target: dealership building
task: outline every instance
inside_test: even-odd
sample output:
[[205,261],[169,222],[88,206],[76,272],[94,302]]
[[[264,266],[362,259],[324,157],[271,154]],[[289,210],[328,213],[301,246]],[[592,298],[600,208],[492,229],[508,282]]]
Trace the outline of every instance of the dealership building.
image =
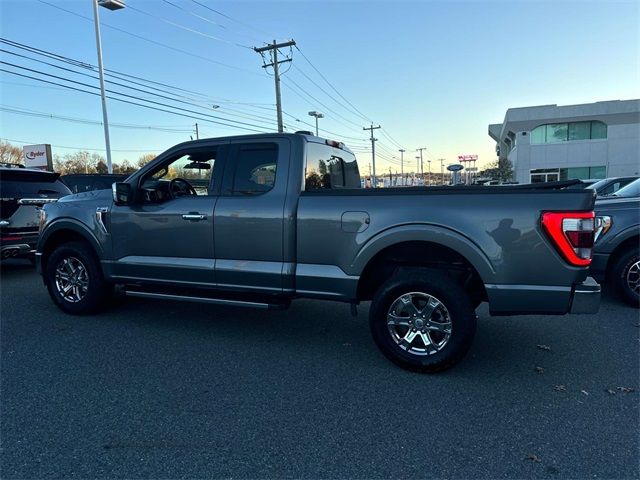
[[640,100],[616,100],[567,106],[549,105],[508,109],[503,123],[489,125],[488,133],[496,142],[496,150],[500,159],[508,159],[512,162],[515,180],[520,183],[529,183],[573,179],[597,179],[616,176],[640,175]]

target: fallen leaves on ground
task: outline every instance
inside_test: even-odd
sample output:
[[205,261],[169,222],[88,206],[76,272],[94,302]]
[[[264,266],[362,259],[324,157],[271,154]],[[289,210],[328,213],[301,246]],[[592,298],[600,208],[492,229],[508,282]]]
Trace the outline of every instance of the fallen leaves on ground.
[[565,385],[559,384],[560,385],[555,385],[554,388],[557,391],[566,391],[566,389]]
[[585,390],[581,390],[581,394],[582,392],[583,394],[588,396],[590,394]]
[[539,463],[541,462],[541,458],[537,455],[533,454],[529,454],[526,458],[528,460],[530,460],[535,463]]
[[536,366],[534,369],[535,372],[539,374],[543,374],[544,372],[544,368],[539,366]]
[[537,347],[538,349],[546,351],[551,351],[551,347],[547,345],[542,344],[538,344]]
[[635,389],[634,388],[626,387],[621,387],[619,386],[615,389],[623,393],[631,393],[635,391]]
[[612,389],[606,389],[605,391],[611,395],[615,395],[616,393],[616,391]]

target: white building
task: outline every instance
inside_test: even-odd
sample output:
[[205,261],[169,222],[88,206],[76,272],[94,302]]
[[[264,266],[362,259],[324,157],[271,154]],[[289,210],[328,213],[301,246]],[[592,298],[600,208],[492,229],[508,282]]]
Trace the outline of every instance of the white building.
[[586,104],[562,106],[550,105],[507,109],[503,124],[489,124],[488,134],[497,142],[496,150],[500,159],[508,158],[513,164],[515,180],[520,183],[538,182],[573,179],[597,179],[616,176],[640,175],[640,100],[616,100]]

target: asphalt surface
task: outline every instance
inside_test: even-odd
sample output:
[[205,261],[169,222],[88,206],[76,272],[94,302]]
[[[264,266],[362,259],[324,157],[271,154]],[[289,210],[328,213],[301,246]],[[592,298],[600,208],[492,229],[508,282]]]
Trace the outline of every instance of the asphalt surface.
[[[354,477],[363,478],[639,478],[639,312],[605,295],[599,315],[551,317],[490,317],[482,305],[477,336],[469,356],[455,368],[439,375],[419,375],[396,368],[378,352],[367,330],[368,305],[362,306],[357,318],[350,317],[348,305],[313,301],[296,301],[288,311],[270,312],[128,298],[97,317],[73,317],[60,313],[50,300],[38,276],[28,264],[15,261],[1,267],[1,478],[194,478]],[[626,393],[620,387],[636,389]]]

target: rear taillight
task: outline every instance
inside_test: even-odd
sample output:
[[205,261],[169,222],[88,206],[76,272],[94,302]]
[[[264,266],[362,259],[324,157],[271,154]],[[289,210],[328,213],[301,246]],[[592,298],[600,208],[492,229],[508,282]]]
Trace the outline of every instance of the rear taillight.
[[591,255],[594,242],[595,223],[594,218],[594,212],[547,212],[542,214],[542,225],[556,247],[563,256],[571,265],[580,266],[588,266],[591,262]]

